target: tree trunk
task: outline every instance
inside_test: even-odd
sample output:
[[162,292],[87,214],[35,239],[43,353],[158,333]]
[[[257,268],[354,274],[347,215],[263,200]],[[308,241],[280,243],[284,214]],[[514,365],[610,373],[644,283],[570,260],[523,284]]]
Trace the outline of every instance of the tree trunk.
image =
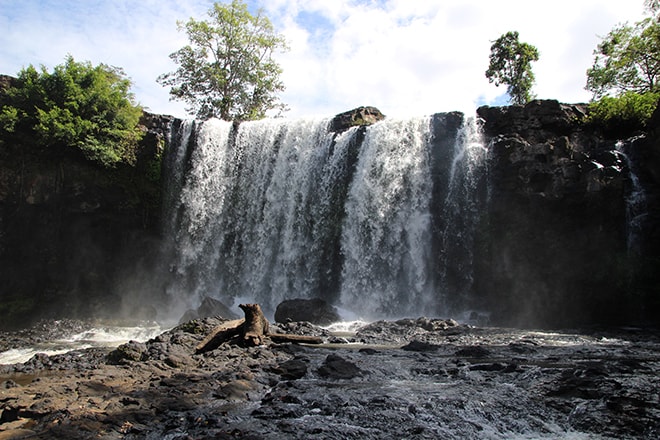
[[269,339],[275,342],[282,342],[320,344],[324,342],[321,337],[274,333],[269,333],[269,323],[258,304],[243,304],[239,305],[245,314],[245,318],[225,322],[216,327],[208,336],[197,345],[196,350],[197,353],[203,353],[219,347],[222,343],[226,342],[239,335],[241,336],[240,340],[244,345],[251,346],[256,346],[266,343]]
[[264,338],[267,336],[269,328],[269,323],[258,304],[242,304],[238,306],[245,312],[245,322],[243,328],[243,340],[246,345],[253,346],[257,346],[264,343]]

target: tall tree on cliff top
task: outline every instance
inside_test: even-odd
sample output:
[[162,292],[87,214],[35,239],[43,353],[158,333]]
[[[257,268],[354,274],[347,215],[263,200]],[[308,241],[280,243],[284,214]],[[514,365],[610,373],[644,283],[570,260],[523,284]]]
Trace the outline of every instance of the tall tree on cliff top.
[[654,1],[646,2],[647,10],[652,16],[632,25],[624,24],[616,27],[605,36],[599,44],[594,52],[595,57],[593,66],[587,70],[587,84],[585,88],[593,93],[595,100],[610,94],[620,95],[629,92],[640,94],[659,92],[660,66],[660,23],[657,18],[659,4]]
[[270,20],[259,11],[256,16],[249,12],[246,4],[238,0],[234,0],[229,4],[216,3],[208,13],[211,21],[198,21],[192,18],[187,23],[178,22],[178,29],[187,32],[190,44],[171,54],[170,58],[180,65],[176,71],[161,75],[158,80],[162,85],[171,86],[170,93],[172,99],[182,100],[190,106],[186,109],[201,119],[216,117],[226,120],[253,120],[265,117],[267,111],[274,109],[284,110],[285,106],[279,102],[276,94],[285,88],[280,80],[281,68],[271,57],[278,50],[287,50],[284,38],[275,33]]
[[531,91],[535,80],[531,67],[531,62],[539,60],[539,53],[536,47],[520,41],[518,32],[512,31],[502,35],[491,44],[490,64],[485,74],[489,81],[497,86],[503,84],[507,85],[507,92],[512,104],[525,104],[533,98]]

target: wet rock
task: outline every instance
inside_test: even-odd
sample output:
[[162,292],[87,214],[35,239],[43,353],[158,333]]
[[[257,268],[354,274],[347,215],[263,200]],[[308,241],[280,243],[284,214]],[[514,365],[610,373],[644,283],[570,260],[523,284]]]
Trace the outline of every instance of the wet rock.
[[290,360],[286,361],[278,365],[274,370],[277,373],[285,380],[294,380],[299,379],[305,376],[307,372],[308,368],[308,360],[304,358],[297,358]]
[[401,350],[412,351],[425,352],[432,351],[436,351],[440,348],[438,345],[423,341],[414,340],[409,343],[403,346]]
[[317,371],[320,376],[331,379],[351,379],[362,375],[363,374],[362,370],[353,363],[337,355],[328,355],[323,364]]
[[450,335],[455,335],[469,330],[469,327],[461,325],[453,319],[431,319],[422,317],[417,319],[402,319],[395,321],[377,321],[360,328],[356,333],[356,339],[366,343],[370,343],[378,341],[385,341],[395,343],[403,343],[412,339],[436,338],[441,338]]
[[179,325],[192,320],[211,317],[221,317],[227,319],[234,319],[238,318],[238,315],[230,310],[225,304],[218,300],[209,297],[205,297],[200,305],[197,309],[193,309],[186,311],[179,321]]
[[[0,383],[11,384],[0,392],[0,434],[25,428],[52,438],[89,438],[102,432],[104,438],[200,438],[283,438],[299,440],[313,438],[484,438],[484,433],[493,438],[561,438],[574,437],[655,439],[660,431],[660,410],[657,405],[659,337],[650,332],[585,334],[532,332],[492,328],[466,328],[455,334],[424,330],[424,319],[378,324],[397,333],[376,341],[379,347],[271,345],[248,348],[226,344],[204,354],[193,354],[195,346],[218,321],[211,318],[177,327],[145,343],[145,359],[112,365],[96,350],[34,358],[29,371],[23,364],[0,368]],[[166,360],[184,356],[194,363],[174,365]],[[405,345],[436,348],[419,352],[398,349]],[[513,349],[518,345],[535,349],[521,356]],[[403,344],[386,342],[407,333],[419,335],[403,338]]]
[[253,381],[249,381],[244,379],[239,379],[230,382],[222,386],[214,395],[214,397],[232,401],[246,401],[250,400],[250,394],[259,388],[259,385]]
[[484,347],[480,346],[468,346],[460,349],[456,351],[455,355],[460,357],[475,358],[482,358],[487,357],[492,355],[491,351]]
[[273,329],[278,331],[278,332],[290,334],[306,336],[330,337],[330,333],[329,331],[311,323],[306,321],[292,321],[294,322],[279,323],[273,324]]
[[323,326],[331,324],[342,320],[336,308],[332,306],[322,299],[317,298],[315,299],[294,299],[284,301],[277,306],[274,317],[276,322],[280,323],[304,321]]

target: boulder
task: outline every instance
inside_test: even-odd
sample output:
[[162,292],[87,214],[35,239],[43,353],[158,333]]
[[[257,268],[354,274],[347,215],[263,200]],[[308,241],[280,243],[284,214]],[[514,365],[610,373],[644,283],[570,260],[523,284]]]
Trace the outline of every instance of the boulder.
[[369,106],[362,106],[336,115],[331,122],[330,131],[338,132],[342,132],[354,126],[363,126],[370,125],[383,119],[386,117],[377,108]]
[[363,375],[363,373],[360,368],[356,366],[353,362],[347,360],[337,355],[332,354],[328,355],[323,364],[319,367],[317,371],[320,376],[329,379],[351,379]]
[[327,325],[341,320],[336,308],[332,306],[323,300],[318,299],[294,299],[284,301],[278,305],[275,314],[275,321],[280,323],[303,321],[318,325]]
[[178,323],[181,324],[196,319],[218,316],[229,319],[234,319],[239,317],[234,313],[222,302],[209,297],[205,297],[200,305],[197,309],[191,309],[185,312]]

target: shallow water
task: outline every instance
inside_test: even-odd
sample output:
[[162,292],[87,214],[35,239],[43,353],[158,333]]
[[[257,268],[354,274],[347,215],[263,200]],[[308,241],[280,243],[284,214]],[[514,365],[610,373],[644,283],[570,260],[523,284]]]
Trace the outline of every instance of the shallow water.
[[50,339],[46,336],[28,339],[19,346],[0,352],[0,365],[5,365],[26,362],[39,352],[50,356],[93,347],[104,347],[113,348],[132,340],[140,342],[144,342],[168,330],[155,323],[142,325],[124,326],[117,325],[95,326],[70,335]]

